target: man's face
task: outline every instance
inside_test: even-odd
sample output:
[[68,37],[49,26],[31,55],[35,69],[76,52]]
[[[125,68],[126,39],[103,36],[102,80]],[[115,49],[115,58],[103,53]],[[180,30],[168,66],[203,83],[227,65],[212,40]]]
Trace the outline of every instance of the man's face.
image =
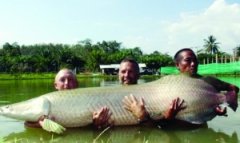
[[129,62],[124,62],[120,64],[119,73],[119,80],[121,83],[122,84],[126,85],[133,84],[137,84],[137,81],[139,77],[139,74],[136,68],[133,63]]
[[176,64],[177,67],[181,73],[187,73],[192,76],[193,75],[197,74],[198,68],[198,62],[196,57],[194,53],[190,51],[181,51],[183,52],[179,53],[180,59]]
[[72,73],[71,73],[67,71],[61,71],[56,75],[55,82],[55,88],[58,90],[72,89],[77,87],[77,80]]

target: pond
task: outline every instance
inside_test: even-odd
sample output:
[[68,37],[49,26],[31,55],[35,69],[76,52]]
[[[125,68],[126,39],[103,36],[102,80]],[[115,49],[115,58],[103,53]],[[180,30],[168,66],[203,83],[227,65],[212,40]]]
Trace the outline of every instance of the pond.
[[[220,143],[226,142],[229,143],[236,143],[240,142],[240,111],[233,112],[231,109],[228,109],[228,117],[217,117],[208,122],[207,126],[199,128],[189,129],[178,128],[172,129],[163,129],[156,127],[136,126],[120,127],[116,127],[108,129],[104,132],[101,130],[95,130],[89,127],[68,129],[63,135],[58,135],[47,132],[41,129],[23,127],[25,122],[0,116],[0,142],[30,143],[47,142],[62,143],[66,142],[83,143],[101,142],[114,143],[127,143],[125,142],[133,143],[157,143],[161,142],[166,143]],[[0,83],[0,105],[17,102],[29,99],[49,92],[54,91],[53,80],[2,80]],[[80,88],[98,86],[112,86],[118,84],[117,78],[110,78],[106,79],[100,78],[79,78]],[[240,86],[240,77],[217,77],[220,79],[231,83]],[[148,82],[157,79],[155,78],[140,78],[139,83]],[[240,104],[240,99],[238,99],[238,103]]]

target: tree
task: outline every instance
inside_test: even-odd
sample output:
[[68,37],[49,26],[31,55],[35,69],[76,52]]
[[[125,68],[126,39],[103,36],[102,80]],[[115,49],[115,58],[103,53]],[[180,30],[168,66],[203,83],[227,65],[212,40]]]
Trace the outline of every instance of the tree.
[[118,52],[119,52],[120,46],[121,48],[121,43],[119,43],[115,41],[102,41],[102,43],[98,42],[96,45],[98,46],[106,52],[106,53],[111,54]]
[[[216,38],[212,35],[211,35],[207,38],[209,39],[204,39],[205,43],[204,45],[205,51],[211,55],[212,57],[215,53],[216,59],[216,63],[217,61],[217,53],[219,53],[219,48],[221,47],[217,46],[221,43],[217,42],[216,43]],[[213,56],[212,58],[212,63],[213,61]]]
[[1,68],[4,68],[6,72],[9,72],[14,73],[18,72],[18,65],[20,64],[20,60],[21,54],[20,47],[15,41],[13,44],[5,43],[3,46],[2,53],[3,57],[1,59],[1,63],[5,65]]
[[85,40],[81,41],[74,45],[62,44],[51,44],[53,43],[45,44],[25,45],[19,46],[16,42],[12,44],[6,43],[0,49],[0,72],[5,72],[15,74],[30,72],[54,72],[58,71],[61,67],[67,67],[77,69],[77,71],[84,71],[95,72],[99,71],[99,64],[114,64],[120,63],[122,59],[127,58],[125,57],[134,58],[138,63],[145,62],[149,68],[155,73],[160,67],[170,65],[172,60],[170,56],[162,54],[157,51],[149,55],[144,55],[140,48],[141,47],[126,48],[122,48],[121,43],[114,41],[103,41],[93,45],[90,39]]
[[160,53],[161,52],[155,51],[149,55],[144,55],[142,59],[142,62],[146,64],[148,68],[153,72],[151,73],[156,73],[160,68],[166,66],[171,65],[173,64],[173,60],[172,59],[169,55]]
[[217,46],[221,43],[217,42],[216,43],[216,38],[212,35],[211,35],[207,38],[209,39],[204,39],[205,43],[204,45],[205,49],[206,52],[212,54],[217,54],[219,51],[219,46]]
[[240,45],[238,46],[234,49],[234,53],[236,57],[240,57]]
[[3,49],[6,54],[6,56],[12,56],[10,57],[19,56],[21,55],[20,49],[20,46],[15,42],[12,44],[6,43],[3,45]]

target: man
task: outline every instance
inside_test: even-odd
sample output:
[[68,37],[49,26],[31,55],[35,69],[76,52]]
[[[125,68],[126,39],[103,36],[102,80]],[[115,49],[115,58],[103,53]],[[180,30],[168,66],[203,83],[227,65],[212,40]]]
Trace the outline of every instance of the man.
[[76,76],[72,71],[72,70],[65,68],[63,69],[62,69],[56,74],[54,82],[54,86],[56,90],[62,90],[73,89],[78,87],[78,82]]
[[[174,58],[175,64],[179,71],[183,74],[187,74],[192,77],[195,78],[200,78],[206,82],[210,84],[218,91],[226,91],[230,93],[231,94],[236,94],[239,92],[239,88],[236,86],[225,82],[213,77],[208,76],[204,77],[198,74],[198,62],[197,58],[195,54],[192,50],[188,48],[185,48],[180,50],[175,54]],[[219,106],[215,108],[216,113],[219,115],[226,115],[226,107],[223,109],[222,110]]]
[[[55,77],[54,84],[55,89],[59,91],[62,90],[67,90],[74,89],[78,87],[78,81],[76,76],[71,69],[63,68],[57,73]],[[103,123],[102,119],[98,117],[104,116],[103,117],[107,116],[106,112],[107,114],[109,110],[109,109],[105,107],[104,107],[97,111],[93,112],[93,126],[96,127],[97,127]],[[31,122],[27,121],[23,124],[28,127],[41,127],[40,122],[46,117],[41,117],[39,120],[39,122]],[[54,120],[54,117],[51,118]]]
[[[63,69],[62,69],[56,74],[54,82],[54,86],[56,90],[64,90],[73,89],[78,87],[78,83],[76,75],[72,72],[72,70],[65,68]],[[31,122],[27,121],[23,124],[25,124],[25,126],[30,127],[34,127],[38,128],[41,127],[40,122],[46,117],[40,117],[39,121],[37,122]],[[54,116],[53,119],[54,121]]]
[[[135,60],[128,58],[121,60],[119,71],[118,74],[120,83],[125,86],[130,85],[137,84],[137,82],[140,76],[138,63]],[[123,100],[123,107],[127,110],[131,112],[139,121],[140,123],[144,122],[149,119],[149,116],[146,110],[145,109],[144,101],[143,98],[140,98],[140,102],[132,95],[128,95],[130,96],[125,96]],[[170,109],[167,111],[166,112],[164,116],[166,120],[173,118],[174,115],[175,117],[176,112],[184,108],[183,105],[183,101],[178,98],[174,100],[173,101],[171,106],[170,104]],[[105,112],[103,112],[101,113],[105,115],[100,115],[99,119],[103,119],[100,121],[102,124],[103,125],[99,124],[98,128],[106,127],[107,126],[111,125],[111,122],[113,121],[109,121],[111,114],[109,110]]]
[[[127,85],[137,84],[137,82],[140,76],[139,71],[139,67],[138,63],[134,60],[129,58],[126,58],[121,61],[118,74],[119,81],[121,84],[126,86]],[[111,125],[113,121],[110,120],[111,113],[108,107],[103,107],[99,110],[99,114],[94,116],[93,121],[94,121],[99,125],[96,127],[100,129],[108,126],[112,126]],[[97,117],[98,121],[95,121]]]
[[135,60],[126,58],[127,59],[122,60],[120,64],[119,73],[118,71],[119,79],[119,80],[122,85],[126,85],[137,84],[137,82],[140,76],[139,70],[139,66],[137,62]]

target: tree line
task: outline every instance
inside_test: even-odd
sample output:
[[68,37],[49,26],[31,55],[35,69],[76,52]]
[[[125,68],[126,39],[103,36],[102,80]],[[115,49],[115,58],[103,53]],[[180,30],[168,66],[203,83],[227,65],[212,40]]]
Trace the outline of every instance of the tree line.
[[[134,58],[137,62],[141,63],[145,63],[148,68],[155,72],[160,68],[166,66],[173,66],[174,64],[171,56],[162,53],[158,51],[148,54],[144,54],[140,48],[141,47],[128,48],[122,47],[122,44],[116,41],[104,41],[93,44],[90,39],[85,39],[87,40],[80,41],[76,44],[71,45],[67,44],[46,44],[24,45],[20,45],[16,42],[11,44],[6,42],[0,50],[0,72],[5,73],[33,73],[52,72],[56,72],[60,69],[64,67],[75,69],[79,72],[100,72],[99,65],[106,64],[118,64],[123,59],[127,57]],[[214,36],[210,35],[208,39],[204,39],[205,45],[204,43],[203,49],[196,51],[200,62],[205,58],[213,58],[214,55],[230,55],[219,51],[219,44]],[[240,46],[235,48],[235,53],[238,57],[240,54]]]
[[121,46],[121,43],[114,41],[104,41],[92,44],[91,40],[87,39],[79,42],[73,45],[63,44],[46,44],[24,45],[19,45],[16,43],[11,44],[6,42],[0,50],[0,72],[11,73],[32,73],[51,72],[55,72],[64,67],[75,69],[79,72],[100,72],[99,65],[102,64],[117,64],[126,57],[133,58],[140,63],[146,63],[147,67],[151,69],[157,70],[163,66],[167,66],[173,64],[171,56],[167,54],[163,54],[157,51],[150,54],[144,54],[139,47],[129,48],[125,48]]

